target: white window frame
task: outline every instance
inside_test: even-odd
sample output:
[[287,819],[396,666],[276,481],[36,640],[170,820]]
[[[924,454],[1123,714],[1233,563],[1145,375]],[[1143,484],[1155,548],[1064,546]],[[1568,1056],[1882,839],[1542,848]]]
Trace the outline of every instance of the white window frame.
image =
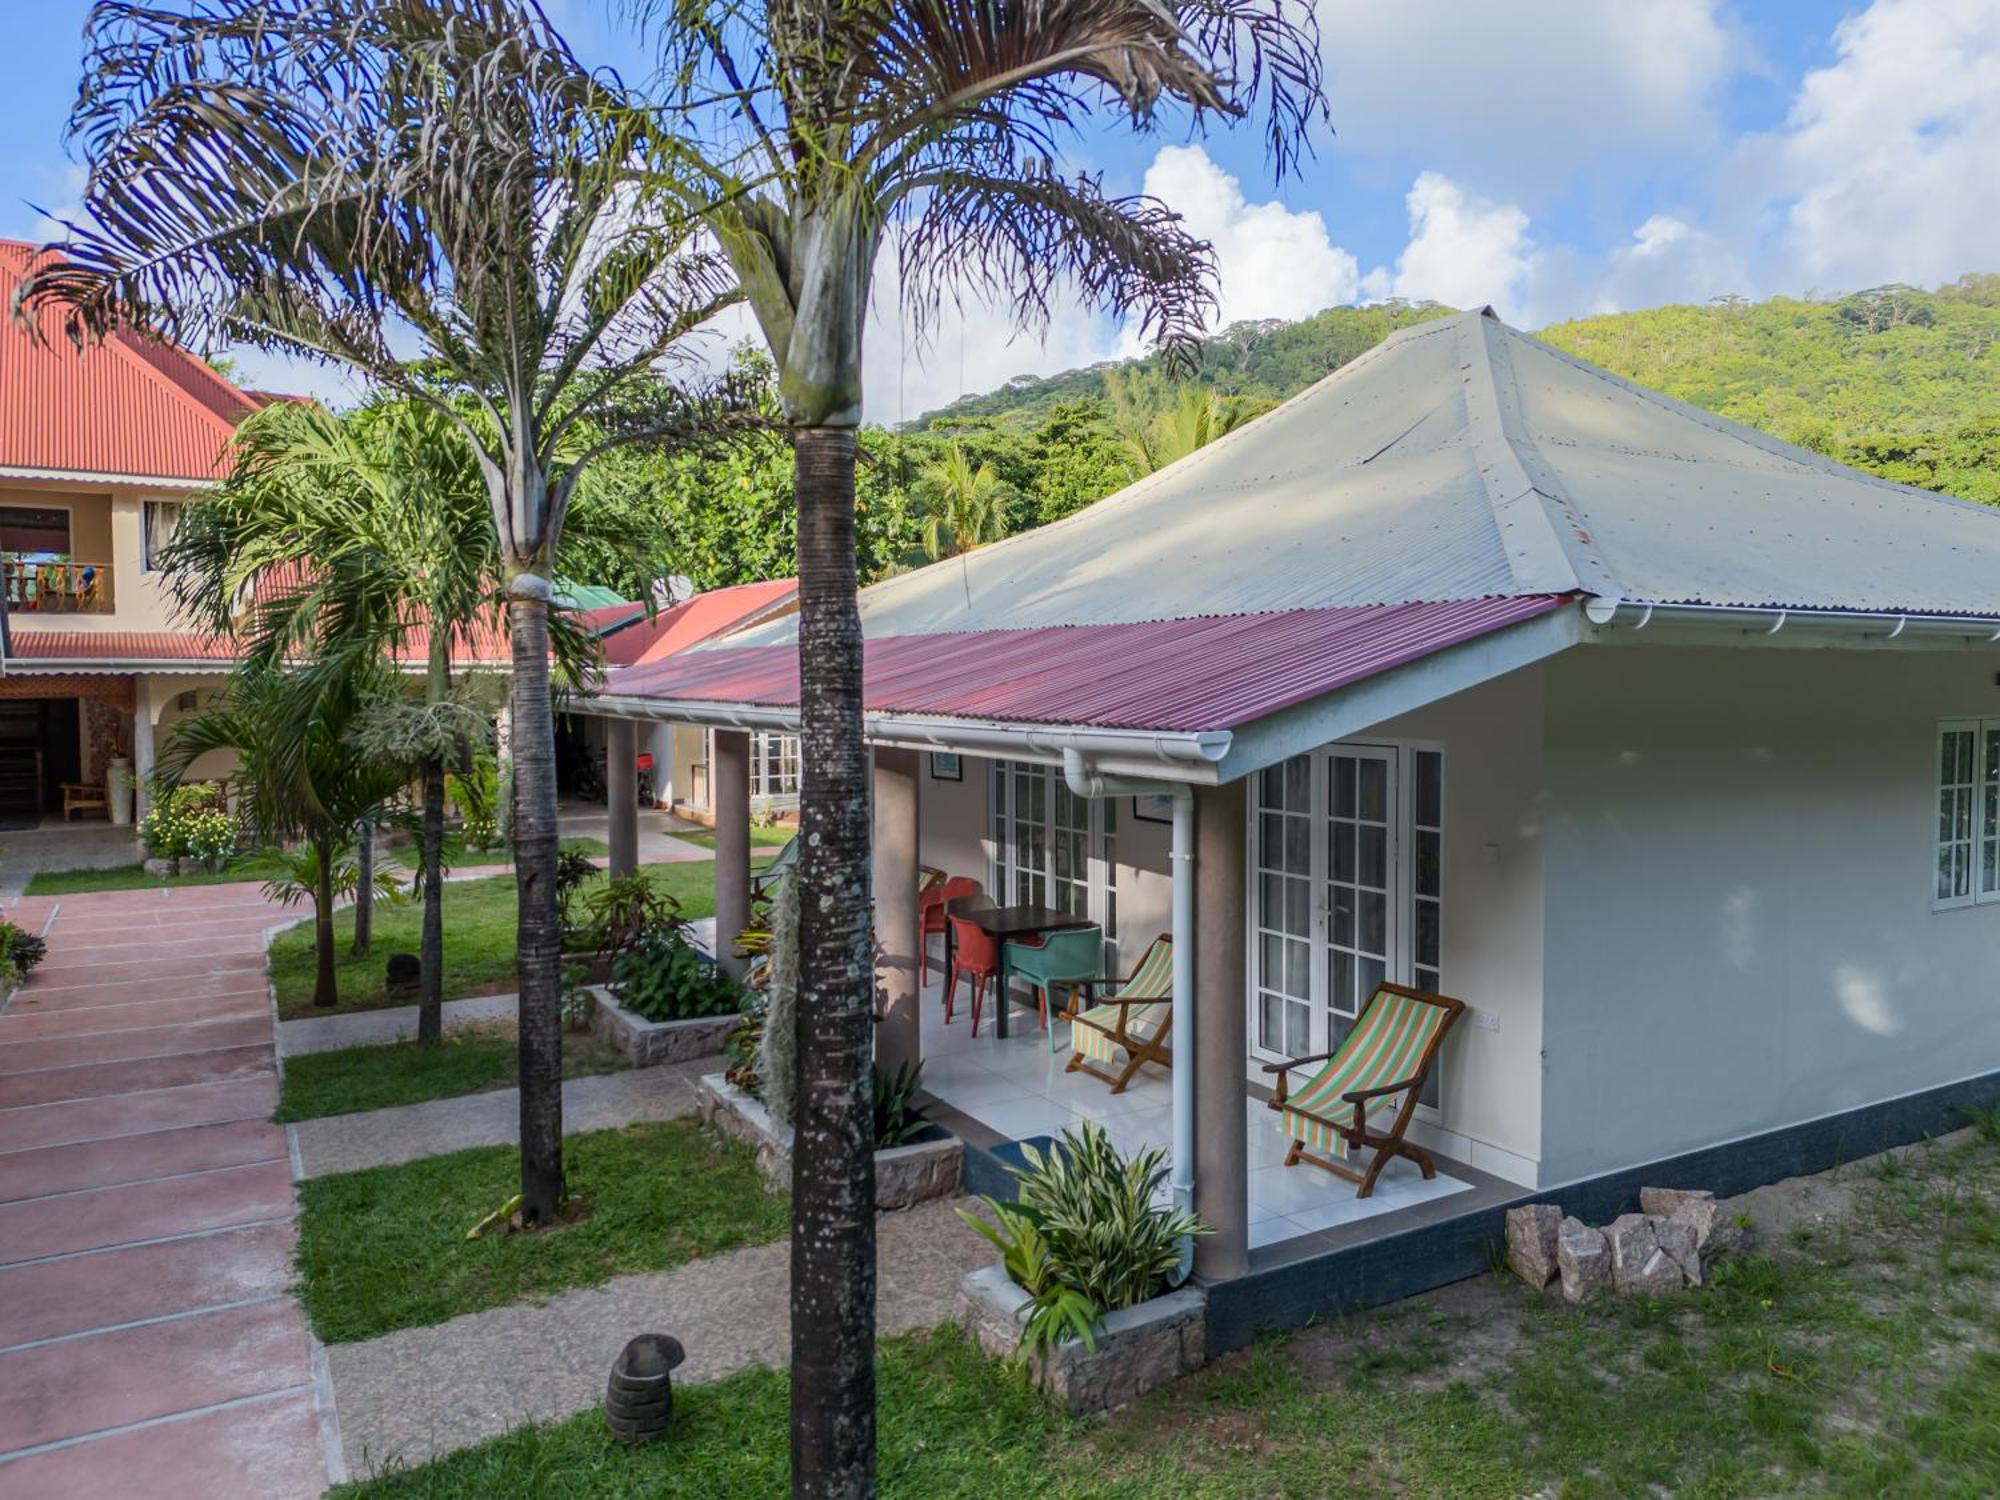
[[[1439,891],[1434,898],[1440,910],[1439,976],[1432,987],[1448,993],[1445,967],[1451,906],[1445,838],[1450,819],[1448,753],[1441,740],[1376,740],[1331,743],[1304,753],[1311,759],[1310,826],[1310,1054],[1328,1050],[1330,995],[1329,919],[1326,901],[1329,886],[1331,811],[1329,767],[1334,756],[1356,754],[1386,759],[1390,767],[1389,891],[1387,980],[1415,985],[1415,877],[1417,756],[1428,753],[1440,757],[1440,848]],[[1250,1071],[1259,1078],[1262,1062],[1282,1060],[1282,1055],[1260,1046],[1258,1025],[1260,824],[1255,776],[1245,782],[1246,855],[1244,996]],[[1419,1103],[1417,1116],[1436,1122],[1442,1115],[1441,1101]],[[1441,1073],[1433,1070],[1431,1094],[1441,1088]],[[1346,1010],[1340,1010],[1341,1019],[1354,1019]]]
[[[800,794],[801,766],[799,736],[776,731],[751,731],[750,756],[750,795],[753,802],[784,804],[796,802]],[[774,788],[769,768],[773,740],[779,767]]]
[[[1045,813],[1039,904],[1049,905],[1057,881],[1055,823],[1059,787],[1065,775],[1061,766],[995,759],[988,762],[988,825],[984,841],[988,870],[988,891],[997,906],[1018,904],[1014,876],[1019,868],[1013,777],[1019,771],[1043,777]],[[1088,811],[1086,916],[1104,930],[1106,973],[1120,972],[1115,858],[1117,837],[1116,816],[1106,798],[1081,798]]]
[[[2000,773],[2000,718],[1964,716],[1940,720],[1932,742],[1933,794],[1929,811],[1932,856],[1928,869],[1933,910],[1942,911],[2000,903]],[[1937,882],[1939,863],[1948,848],[1962,845],[1967,852],[1966,891],[1962,894],[1940,894]],[[1944,758],[1946,737],[1955,734],[1969,734],[1973,742],[1969,780],[1947,779]],[[1964,837],[1951,836],[1943,801],[1948,789],[1969,799]],[[1994,858],[1989,867],[1987,846],[1992,844]]]
[[175,534],[185,513],[185,504],[182,500],[155,496],[143,498],[140,504],[139,527],[139,552],[140,572],[145,575],[156,575],[163,571],[151,547],[149,518],[154,506],[171,506],[175,512]]

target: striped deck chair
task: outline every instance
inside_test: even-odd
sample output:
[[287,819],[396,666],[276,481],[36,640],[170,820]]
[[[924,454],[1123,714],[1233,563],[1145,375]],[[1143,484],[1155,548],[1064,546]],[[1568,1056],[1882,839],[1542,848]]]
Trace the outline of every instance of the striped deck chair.
[[[1060,1018],[1071,1022],[1072,1056],[1065,1071],[1085,1071],[1111,1084],[1113,1094],[1122,1093],[1143,1064],[1149,1061],[1171,1067],[1170,1035],[1173,1000],[1173,946],[1170,934],[1161,934],[1149,947],[1130,976],[1121,983],[1115,978],[1077,980],[1070,984],[1070,1005]],[[1116,986],[1116,994],[1099,999],[1100,991]]]
[[[1465,1008],[1460,1000],[1383,982],[1342,1044],[1334,1051],[1267,1065],[1263,1071],[1279,1075],[1271,1108],[1281,1113],[1281,1129],[1293,1141],[1284,1162],[1287,1167],[1303,1160],[1358,1183],[1357,1198],[1368,1198],[1389,1158],[1401,1155],[1417,1163],[1427,1181],[1436,1175],[1430,1156],[1403,1137],[1443,1038]],[[1370,1131],[1367,1114],[1371,1102],[1394,1108],[1387,1132]],[[1293,1094],[1288,1094],[1288,1071],[1319,1062],[1326,1064]],[[1376,1154],[1364,1172],[1344,1164],[1354,1149],[1373,1147]]]

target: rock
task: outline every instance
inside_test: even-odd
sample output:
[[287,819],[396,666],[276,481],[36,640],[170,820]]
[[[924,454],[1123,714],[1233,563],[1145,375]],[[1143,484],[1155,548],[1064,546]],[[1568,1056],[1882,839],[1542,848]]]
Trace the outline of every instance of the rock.
[[1683,1283],[1683,1276],[1678,1264],[1658,1246],[1653,1220],[1644,1214],[1624,1214],[1605,1229],[1613,1286],[1622,1295],[1653,1296],[1679,1290]]
[[1564,1299],[1573,1304],[1586,1302],[1603,1292],[1610,1280],[1610,1260],[1605,1234],[1573,1217],[1564,1217],[1559,1225],[1557,1245],[1557,1260]]
[[1650,1216],[1659,1249],[1673,1260],[1690,1286],[1701,1286],[1703,1282],[1702,1260],[1696,1228],[1692,1220],[1677,1213],[1669,1217]]
[[177,874],[177,860],[169,858],[147,858],[141,866],[147,876],[154,878],[171,878]]
[[1509,1210],[1506,1216],[1506,1238],[1509,1267],[1533,1288],[1541,1291],[1557,1274],[1558,1229],[1563,1220],[1561,1209],[1553,1204],[1532,1204]]
[[1693,1202],[1714,1202],[1714,1193],[1704,1189],[1693,1189],[1642,1187],[1640,1191],[1640,1210],[1647,1215],[1663,1218],[1671,1217],[1682,1205]]
[[1697,1250],[1707,1261],[1739,1253],[1747,1242],[1747,1231],[1714,1199],[1691,1199],[1680,1204],[1670,1215],[1671,1220],[1687,1223],[1695,1231]]

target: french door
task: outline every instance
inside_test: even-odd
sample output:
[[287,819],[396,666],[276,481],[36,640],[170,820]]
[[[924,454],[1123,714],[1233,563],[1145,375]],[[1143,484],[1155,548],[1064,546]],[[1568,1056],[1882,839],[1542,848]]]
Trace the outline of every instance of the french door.
[[[1259,773],[1250,789],[1249,1032],[1254,1053],[1270,1060],[1328,1051],[1340,1044],[1383,979],[1439,989],[1442,927],[1442,751],[1424,747],[1342,744],[1311,751]],[[1434,1080],[1424,1102],[1435,1104]]]
[[997,903],[1046,906],[1099,923],[1105,933],[1107,972],[1117,971],[1116,799],[1086,799],[1072,792],[1060,767],[995,760],[991,770],[992,860],[990,891]]

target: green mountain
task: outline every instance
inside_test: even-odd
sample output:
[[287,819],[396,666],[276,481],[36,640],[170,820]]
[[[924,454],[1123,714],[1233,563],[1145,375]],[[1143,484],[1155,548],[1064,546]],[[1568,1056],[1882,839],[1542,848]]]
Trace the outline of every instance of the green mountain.
[[[1573,321],[1540,331],[1547,342],[1648,386],[1889,478],[2000,505],[2000,275],[1970,275],[1934,291],[1891,285],[1824,301],[1722,299],[1706,306],[1672,306]],[[1286,398],[1355,357],[1397,328],[1444,314],[1448,309],[1394,303],[1364,308],[1334,308],[1295,323],[1269,322],[1234,326],[1208,342],[1197,380],[1221,395],[1258,406]],[[909,426],[914,431],[1025,436],[1066,415],[1094,412],[1107,398],[1105,364],[1044,379],[1020,378],[991,393],[962,400]],[[1157,360],[1148,359],[1123,372],[1142,386],[1156,380]]]

